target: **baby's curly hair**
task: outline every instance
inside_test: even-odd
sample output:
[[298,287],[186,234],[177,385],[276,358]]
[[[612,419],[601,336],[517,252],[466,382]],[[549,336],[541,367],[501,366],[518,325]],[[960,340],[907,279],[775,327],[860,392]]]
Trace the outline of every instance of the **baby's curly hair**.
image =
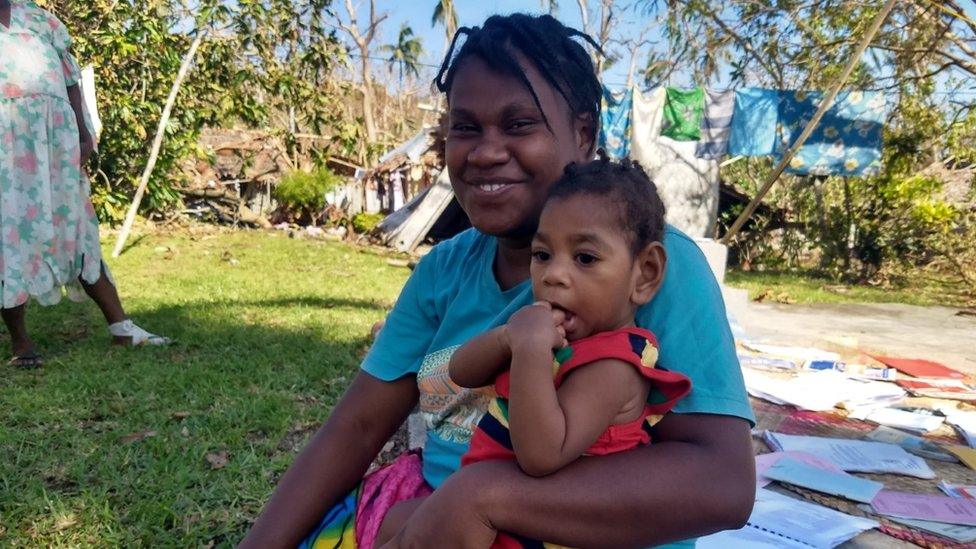
[[610,160],[602,149],[598,151],[599,158],[581,165],[574,163],[567,166],[563,175],[550,189],[547,201],[582,195],[605,197],[618,207],[620,224],[630,238],[632,252],[636,253],[652,242],[662,242],[665,228],[665,207],[654,184],[638,162],[627,159],[618,161]]

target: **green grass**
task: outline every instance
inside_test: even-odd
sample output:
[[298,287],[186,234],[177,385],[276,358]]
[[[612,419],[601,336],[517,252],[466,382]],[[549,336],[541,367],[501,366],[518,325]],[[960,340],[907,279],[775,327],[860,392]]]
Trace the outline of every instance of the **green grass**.
[[847,285],[814,275],[782,272],[731,271],[726,274],[726,284],[732,287],[747,289],[751,299],[756,299],[804,304],[821,303],[899,303],[924,306],[935,305],[953,307],[973,306],[976,302],[976,296],[958,281],[920,273],[905,281],[887,286]]
[[[388,265],[386,256],[336,243],[290,239],[281,233],[230,232],[197,227],[177,234],[148,236],[111,264],[129,314],[143,326],[178,339],[171,348],[112,348],[100,314],[92,303],[65,303],[49,309],[31,305],[27,321],[48,363],[42,371],[28,372],[0,364],[0,546],[158,546],[162,547],[227,546],[239,540],[295,454],[326,416],[351,378],[367,346],[367,330],[391,306],[409,271]],[[898,290],[855,288],[841,294],[829,281],[797,276],[760,273],[730,273],[729,282],[755,293],[770,289],[799,301],[900,301],[923,304],[942,303],[945,295],[961,296],[933,284]],[[213,468],[206,456],[227,456],[226,466]]]
[[[353,375],[367,345],[368,328],[391,306],[409,271],[388,265],[386,257],[337,243],[289,239],[284,235],[255,232],[213,233],[148,236],[111,265],[130,316],[148,329],[177,338],[169,348],[112,348],[101,315],[92,303],[64,303],[52,308],[30,307],[27,322],[48,363],[42,371],[28,372],[0,364],[0,546],[138,546],[185,547],[233,544],[242,536],[297,451],[326,416]],[[227,466],[213,468],[206,455],[226,452]]]

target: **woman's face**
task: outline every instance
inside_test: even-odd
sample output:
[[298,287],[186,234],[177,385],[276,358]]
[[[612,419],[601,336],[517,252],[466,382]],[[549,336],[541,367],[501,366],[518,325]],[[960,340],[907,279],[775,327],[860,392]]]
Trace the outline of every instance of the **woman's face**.
[[574,117],[566,101],[523,56],[516,55],[536,93],[552,130],[548,128],[530,92],[518,78],[493,71],[477,55],[462,59],[449,94],[449,128],[446,144],[446,161],[455,194],[475,228],[485,233],[504,238],[527,239],[534,233],[549,188],[561,175],[567,163],[586,161],[590,155],[592,123],[588,118]]

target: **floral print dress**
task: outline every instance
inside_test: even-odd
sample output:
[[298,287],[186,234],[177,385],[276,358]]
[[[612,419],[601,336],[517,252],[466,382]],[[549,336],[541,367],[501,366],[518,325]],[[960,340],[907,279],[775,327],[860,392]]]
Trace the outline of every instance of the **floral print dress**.
[[55,17],[28,0],[12,0],[9,26],[0,25],[0,182],[0,295],[3,309],[23,305],[31,296],[44,306],[60,302],[63,287],[72,299],[82,299],[78,277],[91,284],[100,278],[103,266],[98,233],[98,223],[90,198],[90,183],[81,166],[79,134],[75,114],[69,102],[66,88],[77,84],[80,79],[79,67],[69,52],[71,40],[63,24]]

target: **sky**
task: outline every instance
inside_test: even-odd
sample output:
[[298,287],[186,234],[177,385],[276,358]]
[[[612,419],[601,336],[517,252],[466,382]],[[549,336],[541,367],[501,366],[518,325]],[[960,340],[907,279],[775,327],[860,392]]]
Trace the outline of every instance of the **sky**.
[[[424,47],[423,62],[432,65],[439,65],[445,51],[445,32],[442,26],[431,27],[431,17],[437,0],[410,0],[395,2],[379,0],[377,4],[377,10],[388,14],[388,19],[383,23],[381,43],[395,43],[402,22],[406,22],[412,29],[415,35],[422,37]],[[539,0],[454,0],[458,12],[459,26],[473,26],[481,24],[491,15],[518,12],[526,12],[535,14],[548,13],[541,6]],[[556,16],[563,23],[576,28],[582,29],[580,14],[576,2],[572,0],[561,0]],[[609,85],[616,84],[623,85],[626,80],[627,66],[618,66],[610,68],[605,74],[604,79]],[[632,28],[634,25],[622,25],[620,34],[626,34],[628,26]],[[360,9],[369,9],[366,1],[359,1]]]
[[[424,76],[430,78],[435,74],[445,50],[445,33],[440,25],[433,27],[430,22],[436,0],[377,0],[377,10],[388,15],[381,28],[381,37],[376,43],[383,44],[395,43],[402,23],[408,24],[417,36],[422,37],[424,49],[422,62],[430,66]],[[481,24],[488,16],[495,14],[506,14],[519,11],[537,14],[545,12],[539,0],[455,0],[460,26],[472,26]],[[582,29],[581,20],[577,2],[570,0],[559,0],[556,17],[569,26]],[[624,87],[629,59],[623,59],[604,72],[602,80],[610,88],[619,89]],[[634,37],[647,22],[638,15],[632,15],[617,27],[614,34],[624,38]],[[683,72],[679,70],[669,84],[677,86],[692,86],[693,78],[689,69]],[[969,18],[976,19],[976,0],[959,0],[960,4]],[[359,10],[368,10],[368,2],[364,0],[352,0]],[[598,4],[598,0],[591,0],[591,22],[596,19],[593,6]],[[651,35],[646,38],[666,43],[660,35]],[[343,3],[336,1],[334,7],[344,13]],[[725,78],[721,78],[712,85],[723,87]]]

